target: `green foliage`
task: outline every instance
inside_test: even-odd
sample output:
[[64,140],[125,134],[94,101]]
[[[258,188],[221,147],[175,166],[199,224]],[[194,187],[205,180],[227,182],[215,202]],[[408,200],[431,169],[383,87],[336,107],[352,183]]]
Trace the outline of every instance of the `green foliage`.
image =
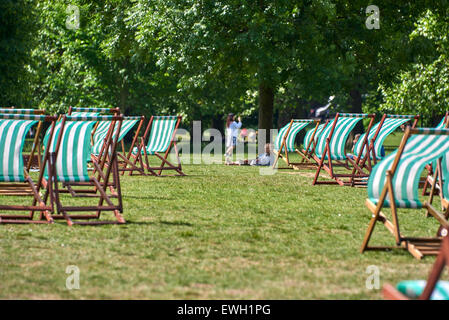
[[39,1],[40,25],[38,36],[39,44],[32,53],[37,63],[33,71],[35,76],[34,97],[38,105],[52,112],[64,112],[70,106],[110,106],[119,107],[126,114],[150,114],[159,112],[168,113],[176,112],[176,107],[167,97],[167,91],[175,91],[175,84],[169,75],[158,71],[151,51],[143,51],[138,48],[135,38],[136,27],[128,23],[132,1],[104,1],[94,2],[79,0],[70,3],[79,7],[81,21],[80,28],[76,30],[66,28],[67,12],[67,1]]
[[[275,115],[306,114],[312,103],[324,103],[330,95],[335,95],[335,110],[360,112],[362,102],[366,111],[379,111],[379,103],[385,102],[382,108],[390,112],[432,115],[444,109],[447,102],[447,41],[444,36],[447,31],[447,0],[396,3],[386,0],[375,2],[381,11],[380,30],[368,30],[365,26],[367,2],[363,0],[348,1],[334,0],[312,1],[236,1],[217,2],[210,0],[165,1],[127,0],[88,1],[84,0],[28,0],[8,1],[0,2],[0,103],[4,105],[33,106],[47,109],[51,112],[65,112],[69,106],[117,106],[126,114],[180,113],[186,121],[199,120],[215,124],[221,121],[227,112],[243,114],[248,125],[256,125],[259,106],[259,91],[262,87],[275,95]],[[80,7],[81,28],[74,30],[66,28],[68,4]]]
[[4,0],[0,2],[0,101],[0,105],[4,107],[13,106],[29,106],[30,98],[30,80],[27,66],[31,63],[30,52],[33,47],[34,43],[33,33],[35,32],[35,22],[34,1],[30,0],[19,0],[15,1],[9,0]]
[[[399,74],[397,81],[394,85],[390,87],[383,85],[379,86],[384,98],[385,102],[382,106],[382,110],[391,110],[402,113],[418,113],[425,119],[430,119],[447,111],[449,102],[449,60],[447,54],[449,47],[449,41],[447,37],[449,30],[449,21],[446,14],[442,16],[428,10],[418,21],[416,25],[416,29],[411,33],[410,37],[412,41],[423,43],[423,40],[427,40],[427,45],[434,49],[424,51],[416,58],[417,62],[412,64],[403,72]],[[432,125],[429,120],[426,125]]]

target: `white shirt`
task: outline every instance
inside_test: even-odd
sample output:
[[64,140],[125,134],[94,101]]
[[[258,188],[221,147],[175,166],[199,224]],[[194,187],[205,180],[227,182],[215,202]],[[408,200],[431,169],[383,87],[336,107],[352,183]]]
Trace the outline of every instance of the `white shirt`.
[[234,121],[232,122],[231,122],[229,127],[226,130],[226,135],[229,136],[234,137],[238,137],[238,129],[240,129],[243,123]]

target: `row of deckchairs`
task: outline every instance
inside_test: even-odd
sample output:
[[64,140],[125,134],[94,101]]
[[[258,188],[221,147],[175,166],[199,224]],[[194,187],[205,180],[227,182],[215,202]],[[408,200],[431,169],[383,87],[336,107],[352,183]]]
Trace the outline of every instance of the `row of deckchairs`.
[[[184,175],[179,161],[176,167],[167,160],[171,147],[176,145],[175,134],[182,117],[152,117],[139,143],[138,134],[142,126],[143,117],[124,117],[114,110],[102,108],[71,108],[68,114],[57,118],[40,114],[32,109],[8,109],[0,111],[0,156],[2,160],[0,166],[0,195],[9,196],[29,196],[33,198],[31,205],[1,205],[0,210],[30,212],[26,214],[0,214],[0,223],[51,223],[56,219],[65,219],[69,225],[82,224],[124,223],[121,191],[119,175],[128,171],[131,175],[133,171],[145,175],[161,175],[162,170],[175,170],[177,174]],[[39,157],[39,177],[34,182],[30,174],[29,162],[24,167],[23,156],[25,137],[38,122],[38,127],[31,153],[42,150],[43,155]],[[96,205],[67,206],[61,198],[61,194],[67,194],[74,198],[83,197],[98,198]],[[139,123],[130,151],[126,154],[122,140],[138,122]],[[102,211],[113,211],[116,219],[112,221],[99,220]],[[154,155],[162,162],[159,167],[150,167],[148,155]],[[40,128],[48,126],[42,144],[39,140]],[[36,212],[41,214],[39,220],[33,219]],[[122,153],[118,152],[118,145],[122,141]],[[95,214],[78,214],[82,212],[95,211]],[[150,137],[147,145],[145,138]]]
[[[366,179],[371,171],[373,165],[380,159],[381,149],[386,137],[403,124],[413,121],[412,127],[416,126],[419,116],[397,115],[390,115],[384,114],[379,122],[373,125],[374,119],[374,114],[359,114],[337,113],[334,119],[328,120],[324,123],[312,120],[294,119],[280,130],[275,140],[274,148],[277,155],[273,167],[277,165],[279,159],[283,159],[287,164],[289,168],[299,169],[303,166],[313,166],[317,169],[313,184],[362,185],[366,185]],[[354,154],[347,153],[345,149],[349,135],[357,124],[363,119],[370,119],[367,130],[358,140],[354,147]],[[295,141],[297,134],[313,122],[316,125],[305,134],[302,150],[295,148]],[[301,163],[294,163],[289,161],[288,152],[297,152],[301,157]],[[318,180],[320,174],[323,169],[329,174],[332,180],[322,181]],[[334,167],[344,167],[351,172],[345,173],[336,173],[334,168]]]
[[[126,171],[131,175],[135,174],[146,175],[161,176],[163,171],[170,170],[174,171],[175,175],[184,176],[176,144],[176,132],[182,120],[182,116],[152,116],[149,121],[143,135],[139,140],[139,136],[145,120],[145,116],[125,116],[119,134],[118,141],[121,145],[122,149],[118,151],[119,165],[119,170],[123,175]],[[108,123],[105,122],[97,124],[92,134],[92,158],[97,157],[103,147],[104,141],[108,134]],[[70,108],[68,114],[83,115],[97,115],[103,112],[118,113],[118,109],[92,108]],[[124,138],[137,124],[137,129],[134,134],[131,145],[128,152],[125,151]],[[173,147],[177,164],[171,163],[168,159],[169,154]],[[150,156],[157,158],[162,163],[158,166],[152,166],[150,163]],[[118,132],[113,132],[114,136]]]
[[[0,218],[0,223],[52,223],[56,219],[65,219],[68,225],[79,224],[89,224],[126,223],[121,214],[123,210],[121,201],[120,184],[118,177],[116,154],[117,138],[112,139],[112,135],[106,142],[105,151],[100,162],[94,162],[98,175],[90,174],[88,170],[87,155],[90,151],[90,139],[93,127],[99,121],[111,121],[111,129],[116,126],[121,127],[122,116],[63,116],[58,123],[56,117],[41,115],[19,114],[0,114],[0,154],[1,158],[0,179],[0,194],[6,196],[29,196],[33,199],[29,205],[0,205],[0,210],[26,212],[21,214],[1,213]],[[23,150],[25,137],[31,128],[39,122],[44,123],[48,122],[49,126],[43,142],[44,152],[39,170],[39,176],[35,181],[23,164]],[[65,192],[75,198],[82,197],[98,198],[96,204],[72,206],[66,203],[67,198],[60,197]],[[103,211],[112,211],[116,219],[112,221],[99,220],[100,216]],[[118,191],[117,195],[108,194],[107,187],[112,176]],[[36,213],[40,214],[40,220],[33,219]],[[80,214],[80,212],[92,212],[96,214]],[[107,160],[108,168],[103,167]],[[117,198],[116,202],[111,201],[113,197]]]

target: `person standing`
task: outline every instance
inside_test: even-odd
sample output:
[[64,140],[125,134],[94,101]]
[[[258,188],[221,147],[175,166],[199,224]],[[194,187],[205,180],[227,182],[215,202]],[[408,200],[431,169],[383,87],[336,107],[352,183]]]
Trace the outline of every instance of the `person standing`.
[[226,125],[226,145],[225,162],[227,163],[231,162],[231,158],[233,153],[233,149],[235,148],[237,142],[238,132],[242,125],[241,119],[240,115],[237,120],[236,122],[234,113],[230,113],[227,118]]

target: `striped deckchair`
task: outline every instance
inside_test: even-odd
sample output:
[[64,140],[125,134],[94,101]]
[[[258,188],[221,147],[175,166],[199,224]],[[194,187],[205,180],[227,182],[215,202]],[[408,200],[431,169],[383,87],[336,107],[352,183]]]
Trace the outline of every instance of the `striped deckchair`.
[[[318,165],[314,180],[312,185],[321,184],[328,184],[351,185],[350,181],[344,181],[343,178],[350,178],[354,175],[350,174],[335,173],[333,168],[337,166],[342,166],[349,170],[353,169],[345,163],[340,162],[347,159],[346,151],[345,148],[348,137],[358,122],[366,118],[371,118],[366,132],[367,134],[363,140],[364,148],[367,148],[368,138],[369,133],[373,124],[375,115],[369,114],[337,113],[334,119],[329,121],[319,136],[315,150],[315,154],[313,156]],[[334,181],[318,181],[319,176],[322,169],[326,171]],[[363,172],[357,172],[355,175],[363,174]],[[357,164],[361,159],[357,159]],[[329,163],[325,163],[326,159]]]
[[[42,130],[42,123],[43,122],[39,121],[37,126],[31,151],[29,154],[24,154],[24,160],[26,160],[26,168],[29,172],[30,169],[37,169],[40,167],[41,153],[40,146],[41,148],[40,138],[40,134]],[[5,114],[25,114],[44,115],[46,111],[38,109],[33,109],[27,108],[29,109],[11,108],[0,108],[0,113]]]
[[[119,158],[119,163],[124,162],[127,157],[124,142],[124,138],[138,122],[139,123],[138,127],[133,137],[130,151],[134,147],[136,143],[145,118],[144,116],[125,116],[122,125],[118,142],[121,143],[122,151],[117,150],[117,154]],[[104,121],[97,124],[92,132],[92,143],[93,147],[91,156],[95,158],[101,153],[104,142],[107,137],[110,123],[106,121]],[[90,108],[70,107],[68,114],[80,116],[84,116],[88,115],[95,116],[101,114],[113,114],[118,115],[121,111],[117,108]]]
[[[120,111],[119,108],[111,108],[89,107],[71,107],[70,105],[67,115],[76,116],[97,116],[102,114],[105,115],[120,115]],[[98,124],[97,123],[92,131],[91,142],[92,146],[93,145],[95,140],[94,139]]]
[[[411,299],[428,300],[449,300],[448,282],[446,281],[440,282],[438,281],[443,271],[445,266],[449,266],[449,239],[446,235],[441,242],[441,247],[427,281],[416,280],[414,281],[404,281],[399,283],[396,288],[389,284],[385,284],[383,287],[383,294],[385,299],[394,300],[407,300]],[[413,297],[410,297],[410,293],[413,293]]]
[[[41,163],[39,177],[36,184],[29,174],[28,169],[24,167],[23,156],[23,151],[25,138],[32,127],[38,123],[50,122],[50,141],[54,130],[56,118],[43,115],[37,115],[30,113],[25,113],[19,114],[10,113],[6,114],[0,114],[0,196],[31,196],[33,200],[31,205],[7,205],[1,200],[0,211],[30,211],[25,215],[0,214],[0,223],[53,223],[51,216],[52,206],[46,205],[39,192],[42,185],[42,175],[49,161],[49,156],[48,152],[44,152],[44,157]],[[39,211],[41,220],[34,220],[34,213]]]
[[[176,132],[182,119],[182,116],[152,116],[147,126],[144,134],[139,145],[131,150],[128,154],[127,160],[122,168],[120,170],[123,172],[128,171],[131,176],[135,170],[141,174],[146,175],[148,172],[150,175],[161,176],[162,170],[172,170],[177,171],[175,175],[184,176],[176,144],[175,138]],[[167,160],[170,151],[173,146],[178,163],[176,166]],[[149,160],[149,155],[157,157],[161,162],[161,165],[156,167],[151,166]],[[148,136],[148,142],[146,145],[145,143]],[[164,152],[164,156],[160,154]]]
[[[91,152],[90,138],[95,124],[99,121],[108,121],[112,127],[108,130],[114,130],[116,126],[119,133],[123,116],[70,116],[64,115],[55,127],[55,137],[50,144],[45,140],[46,147],[50,150],[51,158],[49,170],[45,171],[45,176],[51,186],[52,193],[51,198],[55,201],[58,214],[51,216],[55,219],[65,219],[68,225],[79,224],[121,224],[126,222],[122,216],[122,201],[116,153],[118,135],[107,140],[104,147],[108,151],[99,161],[91,160],[96,172],[90,176],[88,169],[88,156]],[[76,198],[81,197],[99,198],[97,206],[64,206],[59,195],[63,193],[67,193]],[[102,211],[113,211],[116,220],[112,221],[99,220]],[[71,212],[81,212],[84,211],[96,211],[96,214],[90,215],[71,214]],[[110,185],[117,187],[117,194],[108,194],[107,190]],[[112,202],[111,198],[118,198],[118,205]],[[113,182],[109,182],[112,176]]]
[[[122,156],[126,157],[126,153],[123,141],[124,138],[137,123],[139,123],[139,125],[133,139],[134,145],[137,140],[141,127],[145,118],[144,116],[125,116],[123,121],[118,140],[119,143],[122,143]],[[96,129],[93,139],[94,141],[92,153],[93,155],[97,155],[101,153],[102,146],[108,134],[108,130],[110,126],[110,122],[104,121],[99,123]],[[114,132],[114,136],[117,132],[117,126]]]
[[[307,159],[306,155],[295,147],[295,139],[299,132],[304,129],[315,120],[292,119],[289,123],[280,129],[278,134],[276,137],[274,145],[274,151],[277,155],[275,160],[273,164],[273,168],[275,167],[280,157],[285,161],[289,168],[298,168],[296,167],[302,163],[294,163],[289,160],[288,152],[295,152],[299,154],[303,159]],[[316,123],[315,130],[310,130],[315,132],[319,124],[319,120]],[[307,146],[305,150],[309,150],[310,146]]]
[[[406,237],[401,234],[398,221],[397,208],[412,209],[426,208],[428,214],[432,215],[444,229],[449,228],[449,223],[445,215],[439,212],[427,201],[422,204],[418,194],[419,183],[421,174],[427,163],[440,159],[449,152],[449,130],[444,129],[424,128],[414,129],[407,127],[399,148],[381,161],[374,167],[368,182],[368,198],[365,203],[373,215],[363,241],[361,252],[366,250],[387,247],[367,247],[376,222],[381,221],[394,236],[397,246],[405,248],[417,259],[421,259],[424,255],[437,254],[440,244],[441,237],[428,238]],[[390,207],[393,222],[389,221],[381,211],[385,207]],[[444,194],[449,194],[445,189]],[[449,188],[446,183],[445,188]]]
[[[376,164],[377,160],[381,160],[381,150],[384,142],[388,135],[389,135],[402,125],[413,120],[412,127],[414,129],[420,117],[416,115],[394,115],[384,114],[379,122],[374,125],[369,132],[361,135],[354,146],[354,154],[347,155],[347,160],[352,164],[353,168],[352,174],[354,175],[351,179],[351,186],[359,185],[358,186],[366,185],[367,182],[366,177],[368,177],[373,165],[371,161]],[[368,143],[366,148],[364,143],[366,134],[368,134]],[[357,178],[355,175],[357,172],[361,173]],[[364,175],[364,169],[368,172]],[[359,162],[355,162],[358,157]]]
[[303,154],[307,157],[308,161],[313,160],[313,155],[315,151],[316,145],[319,138],[325,127],[328,125],[329,121],[324,122],[326,123],[320,124],[319,124],[317,128],[309,130],[306,134],[304,138],[303,147]]
[[438,129],[447,128],[449,123],[448,119],[449,115],[449,111],[448,110],[445,114],[445,115],[436,127]]
[[[437,174],[434,169],[436,167],[437,163],[435,161],[426,165],[427,175],[427,176],[424,183],[422,194],[424,195],[428,195],[428,191],[427,191],[429,187],[432,187],[433,192],[437,192],[441,193],[441,191],[438,183],[437,182],[434,186],[434,176]],[[449,117],[449,112],[446,112],[445,115],[439,123],[435,128],[437,129],[441,129],[448,128],[449,126],[448,115]]]

